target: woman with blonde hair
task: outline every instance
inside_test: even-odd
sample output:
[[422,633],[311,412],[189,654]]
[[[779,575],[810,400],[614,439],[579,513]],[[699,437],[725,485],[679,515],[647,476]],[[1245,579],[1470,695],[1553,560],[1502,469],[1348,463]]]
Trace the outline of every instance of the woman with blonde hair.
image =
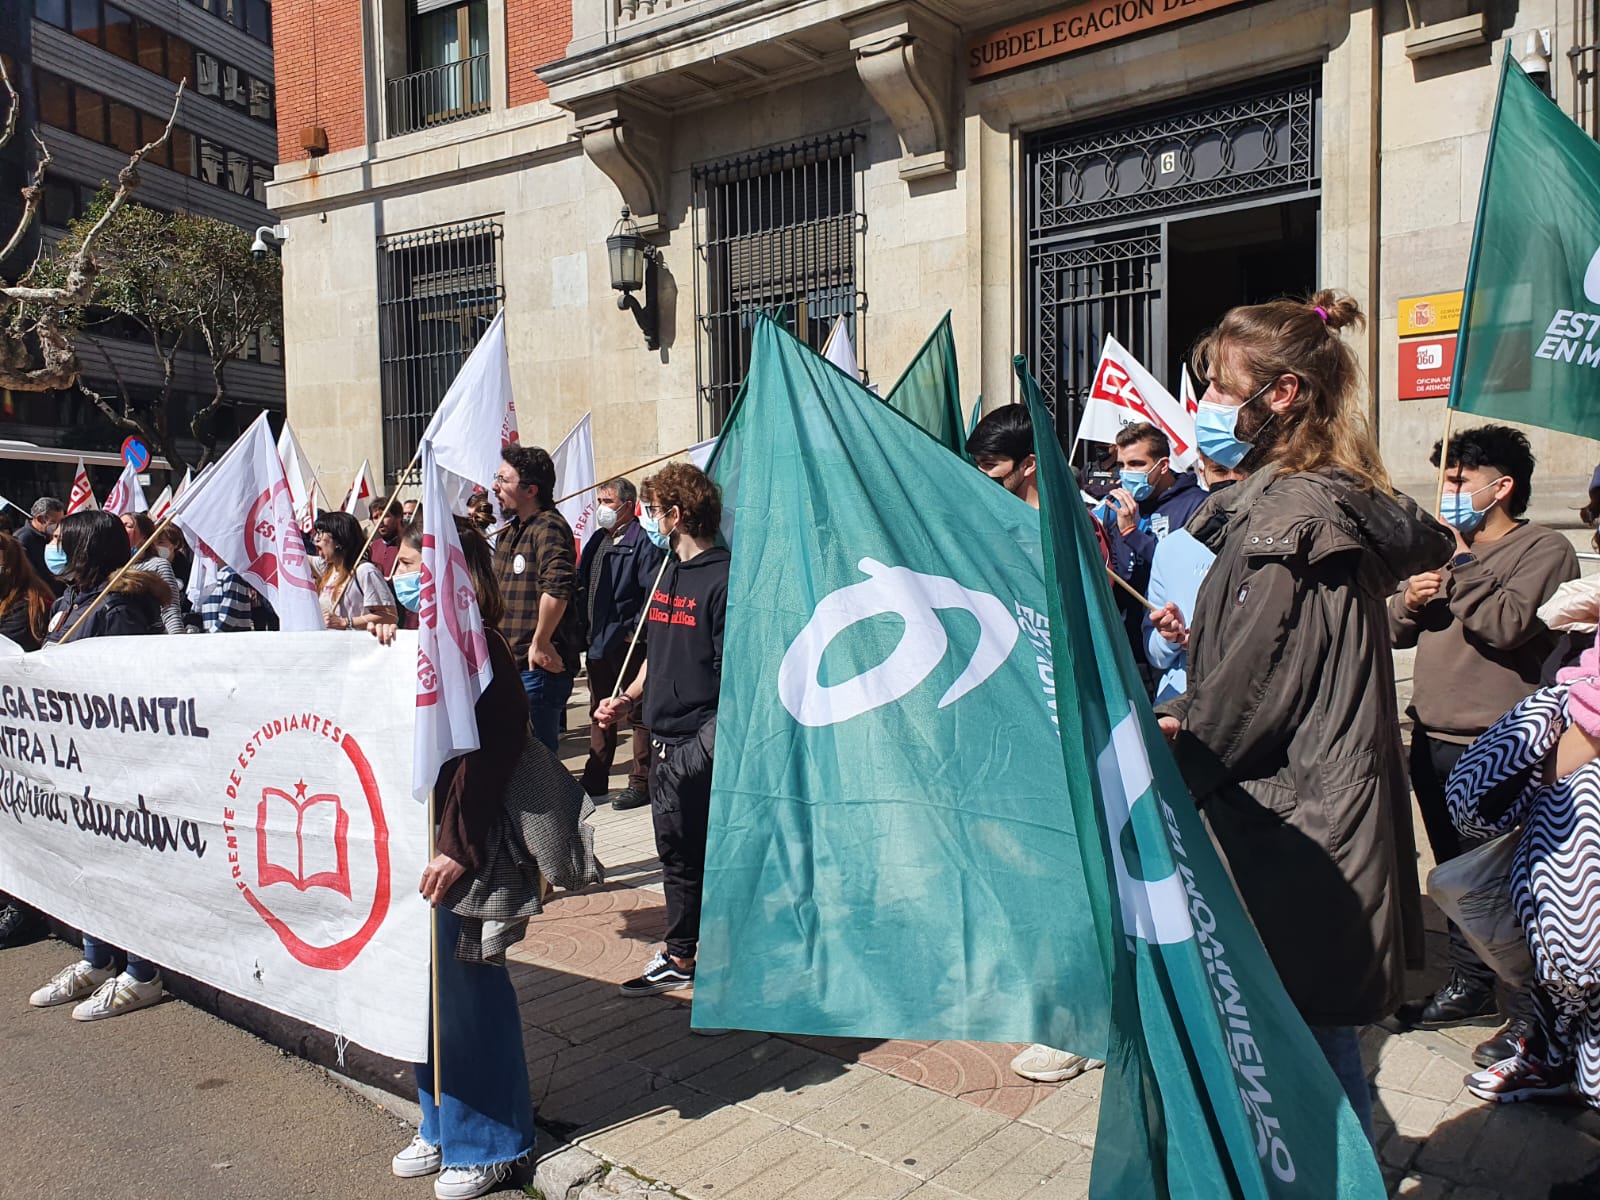
[[1231,310],[1197,348],[1195,363],[1208,385],[1196,420],[1200,453],[1251,475],[1205,503],[1187,529],[1217,557],[1199,592],[1190,626],[1188,691],[1156,709],[1181,769],[1226,859],[1244,901],[1290,996],[1315,1035],[1370,1137],[1371,1100],[1360,1056],[1357,1028],[1391,1013],[1400,1000],[1406,962],[1421,962],[1421,917],[1385,601],[1401,580],[1447,561],[1455,545],[1451,533],[1391,487],[1363,417],[1358,365],[1340,332],[1365,320],[1353,298],[1325,290],[1306,300],[1285,299]]

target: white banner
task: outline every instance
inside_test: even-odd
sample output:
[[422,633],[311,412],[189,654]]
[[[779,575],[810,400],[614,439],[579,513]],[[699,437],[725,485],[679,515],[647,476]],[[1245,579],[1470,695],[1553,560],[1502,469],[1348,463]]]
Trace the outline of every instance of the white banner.
[[1112,443],[1123,426],[1140,423],[1152,423],[1165,432],[1171,445],[1171,464],[1174,470],[1188,470],[1198,461],[1194,416],[1177,400],[1115,339],[1108,335],[1077,433],[1077,440]]
[[598,480],[596,474],[592,436],[591,413],[586,413],[551,455],[556,473],[555,497],[558,509],[571,527],[579,549],[594,530]]
[[0,889],[93,935],[171,969],[406,1062],[426,1059],[428,1003],[428,906],[416,889],[427,857],[426,806],[411,797],[416,635],[403,634],[388,648],[365,636],[334,637],[324,633],[94,639],[0,659]]

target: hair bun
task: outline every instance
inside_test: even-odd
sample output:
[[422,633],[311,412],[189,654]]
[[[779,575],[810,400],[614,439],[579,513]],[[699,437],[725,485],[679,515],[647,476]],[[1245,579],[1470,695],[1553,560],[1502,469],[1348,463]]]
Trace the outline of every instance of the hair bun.
[[1331,289],[1317,292],[1307,302],[1329,329],[1335,331],[1352,326],[1361,327],[1365,322],[1365,317],[1355,299],[1346,294]]

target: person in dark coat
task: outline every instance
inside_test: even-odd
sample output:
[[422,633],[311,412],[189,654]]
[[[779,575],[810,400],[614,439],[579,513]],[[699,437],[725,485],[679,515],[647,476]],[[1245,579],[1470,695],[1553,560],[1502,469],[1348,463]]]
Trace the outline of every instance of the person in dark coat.
[[[48,617],[55,596],[34,573],[28,557],[17,539],[0,532],[0,636],[14,642],[24,651],[38,650],[45,635]],[[0,892],[0,949],[22,940],[35,925],[33,910]]]
[[[1139,423],[1123,427],[1117,434],[1118,486],[1112,489],[1097,511],[1105,513],[1103,526],[1107,540],[1107,562],[1112,571],[1142,595],[1147,594],[1156,548],[1169,533],[1181,530],[1208,496],[1192,471],[1175,471],[1171,462],[1171,442],[1165,433],[1151,423]],[[1148,696],[1154,698],[1161,673],[1149,663],[1144,632],[1145,606],[1120,587],[1114,591],[1135,662]]]
[[[642,631],[630,656],[629,649],[665,555],[652,544],[637,520],[637,490],[630,480],[621,477],[598,487],[596,517],[599,528],[586,543],[579,563],[577,606],[585,621],[591,726],[589,754],[580,781],[586,793],[597,798],[607,793],[618,740],[617,726],[603,726],[594,719],[595,709],[619,688],[632,684],[645,659],[645,636]],[[630,713],[632,759],[627,786],[612,798],[614,809],[632,809],[649,803],[649,732],[644,723],[642,704]]]
[[50,571],[45,560],[45,549],[52,539],[65,512],[65,505],[55,497],[45,496],[36,500],[30,511],[30,517],[17,532],[16,537],[27,555],[36,575],[55,595],[59,595],[63,586]]
[[1448,558],[1454,535],[1391,487],[1361,413],[1358,364],[1337,330],[1364,320],[1354,300],[1325,291],[1308,301],[1283,300],[1231,310],[1199,347],[1209,385],[1196,422],[1201,454],[1252,474],[1202,505],[1187,530],[1218,557],[1200,589],[1190,630],[1188,691],[1156,708],[1160,723],[1287,991],[1319,1042],[1370,1137],[1372,1108],[1357,1035],[1360,1026],[1389,1015],[1402,997],[1405,966],[1421,960],[1421,909],[1385,602],[1401,580]]

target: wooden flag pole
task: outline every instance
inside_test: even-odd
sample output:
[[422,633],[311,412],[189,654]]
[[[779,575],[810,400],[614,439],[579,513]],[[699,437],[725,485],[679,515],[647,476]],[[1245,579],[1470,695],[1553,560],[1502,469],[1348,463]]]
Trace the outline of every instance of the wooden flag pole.
[[620,693],[641,631],[648,617],[655,593],[666,566],[673,556],[670,552],[665,555],[651,588],[647,601],[632,636],[618,675],[618,680],[611,697],[614,701]]
[[1155,605],[1130,584],[1114,572],[1108,565],[1105,570],[1113,582],[1141,604],[1151,613],[1155,613],[1161,611],[1160,607]]
[[1440,454],[1435,505],[1433,510],[1436,515],[1442,511],[1442,501],[1447,471],[1453,414],[1454,410],[1447,400],[1446,414],[1440,446]]
[[66,644],[92,613],[105,599],[114,584],[120,581],[129,570],[134,569],[134,565],[140,557],[172,523],[173,514],[169,514],[153,531],[149,538],[131,555],[128,561],[112,575],[100,592],[63,636],[58,640],[58,644]]
[[[433,902],[430,906],[430,937],[431,1051],[433,1063],[433,1099],[436,1107],[442,1103],[440,1048],[441,1044],[440,1021],[440,995],[438,962],[439,950],[438,927],[438,904]],[[434,792],[430,789],[429,808],[429,865],[436,856],[436,800]]]

